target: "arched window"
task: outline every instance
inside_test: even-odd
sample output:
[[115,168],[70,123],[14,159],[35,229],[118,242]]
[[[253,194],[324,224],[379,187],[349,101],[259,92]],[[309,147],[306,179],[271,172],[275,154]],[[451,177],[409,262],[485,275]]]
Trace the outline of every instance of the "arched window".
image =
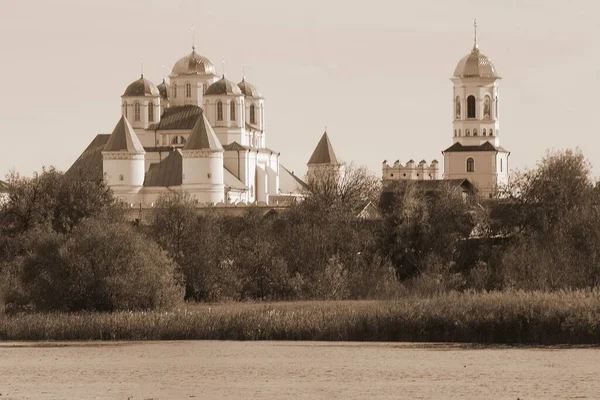
[[476,101],[474,96],[470,95],[467,99],[467,118],[476,118]]
[[455,119],[460,119],[461,115],[460,97],[458,95],[455,100],[455,115],[456,115]]
[[504,171],[503,170],[503,160],[504,159],[500,158],[500,172]]
[[223,103],[220,101],[218,101],[217,104],[217,120],[222,121],[223,119]]
[[173,94],[173,98],[176,98],[177,96],[177,85],[175,84],[173,84],[172,90]]
[[255,124],[256,123],[255,112],[255,107],[256,106],[252,105],[250,107],[250,122],[251,124]]
[[493,136],[493,130],[490,128],[489,132],[489,136]]
[[459,137],[462,136],[462,130],[460,129],[459,128],[458,133]]
[[466,168],[467,172],[474,172],[474,159],[470,157],[469,157],[466,162]]
[[139,102],[135,102],[134,105],[134,120],[136,121],[140,121],[140,114],[141,114],[140,110],[140,106]]
[[486,136],[486,128],[483,128],[482,135],[485,136]]
[[231,101],[230,106],[230,119],[233,121],[237,120],[236,119],[236,111],[235,102],[233,101]]
[[466,136],[470,136],[470,131],[471,130],[467,129],[466,129],[465,133],[466,131]]
[[454,133],[454,137],[458,136],[457,135],[457,131],[455,128]]
[[185,137],[181,136],[180,139],[180,143],[182,144],[186,144],[187,141]]
[[154,122],[154,104],[153,102],[149,102],[148,107],[148,118],[149,122]]
[[185,86],[185,94],[186,98],[191,98],[191,85],[190,83],[186,83]]
[[478,136],[478,133],[477,128],[474,128],[473,131],[473,136]]
[[127,103],[124,103],[123,105],[124,109],[123,114],[127,119]]

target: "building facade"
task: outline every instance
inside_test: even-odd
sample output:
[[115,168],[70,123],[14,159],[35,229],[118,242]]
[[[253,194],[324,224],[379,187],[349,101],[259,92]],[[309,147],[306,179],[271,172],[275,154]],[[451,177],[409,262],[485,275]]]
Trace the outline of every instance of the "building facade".
[[191,195],[199,205],[260,204],[265,205],[297,194],[290,188],[280,189],[280,180],[282,173],[286,181],[296,182],[298,178],[286,176],[291,173],[280,165],[280,154],[266,146],[266,133],[264,121],[264,99],[256,87],[244,78],[237,84],[224,77],[217,77],[214,65],[205,57],[199,55],[193,46],[192,52],[176,62],[168,79],[157,86],[143,75],[127,87],[121,97],[121,117],[110,135],[98,135],[73,165],[67,173],[78,171],[88,174],[101,174],[117,196],[125,202],[140,208],[152,207],[157,198],[164,193],[185,191]]

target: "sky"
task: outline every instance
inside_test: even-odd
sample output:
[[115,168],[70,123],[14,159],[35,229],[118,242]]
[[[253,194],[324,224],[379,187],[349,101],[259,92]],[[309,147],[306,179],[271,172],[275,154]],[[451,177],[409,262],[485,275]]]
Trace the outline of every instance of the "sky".
[[326,126],[338,158],[368,167],[380,176],[382,160],[442,160],[441,151],[452,145],[452,75],[459,60],[473,48],[473,19],[477,17],[479,50],[493,60],[499,75],[501,145],[510,151],[510,169],[532,168],[548,149],[580,148],[600,175],[599,128],[594,121],[598,114],[600,87],[599,2],[591,0],[486,0],[354,1],[305,0],[298,2],[275,0],[149,0],[55,1],[0,0],[0,72],[4,96],[0,96],[0,178],[11,170],[27,175],[51,165],[66,171],[98,133],[110,133],[120,117],[120,97],[128,84],[139,78],[143,64],[144,76],[157,84],[169,74],[175,62],[191,52],[194,25],[197,52],[213,61],[220,75],[224,68],[227,78],[238,82],[245,64],[245,79],[256,85],[265,98],[266,146],[281,153],[281,164],[301,175]]

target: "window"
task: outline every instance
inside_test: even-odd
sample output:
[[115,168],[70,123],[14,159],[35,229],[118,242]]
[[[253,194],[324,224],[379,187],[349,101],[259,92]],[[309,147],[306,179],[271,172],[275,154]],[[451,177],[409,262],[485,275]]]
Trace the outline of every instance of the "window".
[[149,122],[154,122],[154,104],[153,102],[149,102],[148,107],[148,118]]
[[457,130],[454,130],[454,137],[458,136],[457,135]]
[[191,85],[190,83],[186,83],[185,86],[185,94],[186,98],[191,98]]
[[222,121],[223,119],[223,103],[220,101],[218,101],[217,104],[217,120]]
[[475,97],[472,95],[467,97],[467,118],[476,118],[476,102]]
[[487,129],[483,128],[482,135],[485,136],[486,136],[486,130]]
[[474,159],[472,158],[468,158],[466,162],[466,168],[467,172],[474,172]]
[[255,107],[256,106],[252,105],[250,107],[250,122],[251,124],[255,124],[256,123],[255,114]]
[[134,105],[134,120],[136,121],[140,121],[140,106],[139,102],[135,102]]
[[173,94],[173,98],[176,98],[177,96],[177,85],[175,84],[173,84],[172,90]]
[[179,137],[175,136],[171,139],[171,144],[178,144],[178,138]]
[[466,131],[466,136],[470,136],[470,131],[471,130],[467,129],[466,129],[465,133]]
[[473,131],[473,136],[477,136],[478,134],[477,128],[474,128]]
[[122,181],[124,181],[124,175],[122,174],[119,175],[119,180]]
[[230,119],[233,121],[237,120],[236,119],[236,111],[235,102],[233,101],[231,101],[230,106]]
[[181,136],[180,139],[180,143],[182,144],[186,144],[187,141],[185,137]]
[[503,160],[504,159],[500,158],[500,172],[504,171],[503,170]]
[[462,131],[460,128],[458,132],[460,138],[461,134],[462,136]]
[[123,105],[124,109],[123,114],[127,119],[127,103],[124,103]]
[[489,136],[493,136],[493,130],[490,128],[489,132]]

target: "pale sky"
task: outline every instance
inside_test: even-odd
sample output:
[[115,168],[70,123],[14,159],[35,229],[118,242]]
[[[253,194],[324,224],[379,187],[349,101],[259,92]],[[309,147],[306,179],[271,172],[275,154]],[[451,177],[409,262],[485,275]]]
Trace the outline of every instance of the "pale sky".
[[266,146],[281,153],[281,163],[300,175],[326,126],[338,158],[366,165],[380,177],[382,160],[442,160],[441,151],[452,145],[452,75],[458,61],[472,49],[473,18],[477,18],[480,51],[492,59],[500,76],[500,119],[501,145],[511,151],[510,169],[532,167],[546,150],[580,147],[600,174],[599,124],[595,124],[600,88],[599,6],[597,1],[555,0],[354,1],[208,0],[111,0],[93,1],[71,0],[0,0],[0,70],[4,95],[0,97],[0,178],[12,169],[27,175],[50,164],[65,171],[98,133],[110,133],[120,117],[120,97],[128,84],[139,78],[143,58],[144,76],[158,85],[178,59],[191,52],[191,26],[195,24],[197,52],[210,59],[221,75],[223,58],[227,78],[238,82],[242,76],[242,64],[246,64],[246,77],[265,96]]

